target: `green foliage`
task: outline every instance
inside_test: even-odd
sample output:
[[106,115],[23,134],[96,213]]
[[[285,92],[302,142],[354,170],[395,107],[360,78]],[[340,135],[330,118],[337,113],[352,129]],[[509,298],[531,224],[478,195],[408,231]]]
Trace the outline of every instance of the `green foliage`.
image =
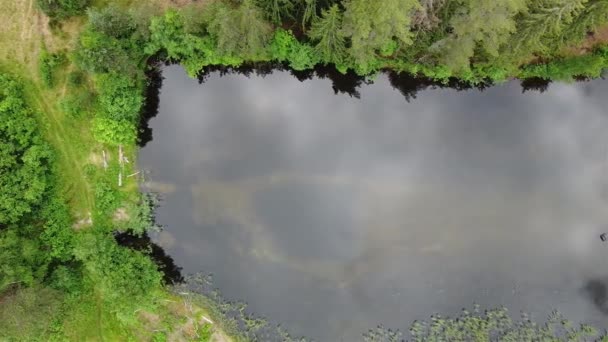
[[74,90],[61,99],[59,103],[62,111],[68,115],[73,118],[81,118],[85,116],[91,109],[93,105],[94,100],[94,96],[89,92],[85,89],[80,90]]
[[208,342],[212,341],[213,330],[211,325],[209,324],[205,324],[198,332],[199,337],[198,338],[197,342]]
[[108,215],[113,212],[119,207],[120,203],[120,193],[114,188],[109,184],[103,181],[98,181],[95,185],[95,197],[96,209],[100,215]]
[[170,60],[180,61],[189,75],[193,77],[204,67],[208,65],[215,65],[238,66],[243,62],[243,58],[222,54],[217,51],[215,40],[209,35],[201,37],[187,32],[187,27],[185,18],[178,12],[174,10],[170,10],[160,17],[156,17],[152,19],[150,28],[151,34],[150,39],[145,48],[146,54],[151,55],[161,52],[164,57]]
[[124,120],[118,121],[101,117],[93,119],[93,133],[96,140],[113,145],[128,144],[135,142],[137,137],[137,133],[135,125],[132,122]]
[[72,259],[74,243],[74,232],[72,228],[72,219],[69,213],[69,208],[60,196],[51,196],[55,190],[51,188],[41,205],[40,209],[24,218],[18,223],[0,231],[0,293],[10,284],[16,284],[31,286],[41,282],[48,276],[49,265],[62,263]]
[[141,73],[140,64],[145,59],[144,48],[145,42],[148,38],[146,30],[140,25],[136,25],[137,21],[128,14],[113,7],[109,7],[101,10],[93,10],[88,12],[89,20],[85,30],[81,32],[74,54],[74,60],[81,69],[90,73],[103,73],[116,72],[129,77],[135,77]]
[[91,73],[107,73],[113,71],[122,74],[133,75],[137,69],[137,64],[126,50],[121,42],[117,39],[92,30],[93,29],[87,29],[80,35],[77,47],[74,53],[74,59],[78,66],[84,70]]
[[83,15],[91,0],[36,0],[36,3],[40,10],[42,10],[45,14],[51,18],[60,20],[65,19],[69,17]]
[[63,199],[58,196],[52,196],[45,204],[40,213],[44,220],[43,231],[40,236],[41,242],[45,245],[47,250],[45,252],[48,257],[52,258],[56,261],[64,262],[71,259],[74,246],[74,231],[72,227],[72,218],[69,211],[69,208]]
[[398,342],[402,341],[402,333],[399,331],[395,331],[387,329],[382,326],[378,326],[376,329],[372,329],[363,335],[364,339],[364,342]]
[[60,265],[54,269],[50,277],[49,286],[54,289],[61,291],[67,294],[77,294],[83,291],[84,287],[84,281],[82,271],[79,263],[73,263],[68,266]]
[[49,88],[54,86],[54,75],[57,68],[65,64],[67,60],[64,54],[57,53],[51,54],[44,48],[40,51],[39,60],[39,70],[41,79],[44,85]]
[[415,322],[411,327],[410,332],[414,341],[510,341],[514,342],[523,341],[581,341],[597,337],[597,331],[592,327],[585,325],[575,327],[558,313],[552,314],[546,324],[539,324],[530,320],[525,314],[520,321],[513,321],[505,308],[482,312],[476,309],[472,313],[465,310],[461,315],[455,318],[446,318],[439,316],[432,317],[430,321]]
[[0,340],[5,341],[47,341],[50,334],[55,330],[53,318],[59,318],[61,310],[63,296],[61,292],[49,288],[37,287],[25,288],[15,290],[3,295],[0,307]]
[[317,15],[317,0],[304,0],[304,10],[302,15],[301,26],[302,24],[302,29],[305,30],[307,25],[313,22]]
[[312,26],[308,34],[311,39],[317,42],[314,49],[324,63],[333,63],[337,65],[344,63],[346,54],[346,39],[341,29],[343,16],[337,4],[323,11],[321,18],[313,21]]
[[71,71],[67,76],[67,82],[70,87],[78,87],[82,86],[85,82],[85,76],[83,72],[79,71]]
[[80,234],[78,243],[74,253],[77,259],[82,261],[88,276],[105,301],[113,304],[112,310],[116,312],[137,306],[140,300],[150,296],[153,290],[159,288],[161,281],[161,275],[152,261],[145,255],[139,252],[118,246],[113,237],[109,234],[93,231]]
[[272,58],[284,62],[284,61],[288,62],[290,67],[295,70],[304,70],[313,68],[318,62],[318,56],[313,49],[313,48],[306,44],[301,43],[294,37],[292,32],[281,29],[277,29],[270,44],[270,50]]
[[537,52],[545,54],[550,53],[560,47],[564,41],[564,36],[567,28],[585,8],[584,4],[589,0],[543,0],[530,2],[528,11],[518,19],[517,33],[513,36],[508,48],[513,53],[521,55],[527,55]]
[[107,73],[98,75],[96,82],[98,92],[97,105],[93,127],[94,136],[98,141],[114,145],[127,144],[134,142],[136,138],[136,126],[143,103],[142,85],[140,81],[117,73]]
[[500,47],[506,43],[511,34],[515,32],[516,26],[514,18],[517,14],[524,12],[527,7],[525,0],[496,1],[492,0],[467,0],[452,18],[450,23],[454,31],[447,37],[436,43],[432,48],[439,52],[441,62],[454,71],[468,71],[470,64],[470,60],[478,49],[494,57],[498,56]]
[[88,12],[89,22],[89,26],[92,31],[100,33],[106,36],[118,39],[123,39],[128,38],[135,32],[137,28],[132,17],[125,12],[113,6],[109,6],[100,10],[91,10]]
[[15,81],[8,77],[0,74],[0,228],[4,225],[18,222],[25,214],[30,213],[35,205],[39,203],[48,185],[48,180],[47,176],[49,161],[51,157],[50,147],[44,142],[37,128],[37,124],[30,109],[26,105],[21,87]]
[[551,80],[556,80],[571,81],[574,76],[595,78],[601,76],[602,72],[608,65],[608,60],[599,53],[595,54],[571,57],[552,61],[548,63],[531,65],[524,67],[521,71],[519,77],[526,78],[536,77]]
[[241,4],[235,8],[228,4],[222,1],[217,1],[211,4],[208,8],[207,15],[209,19],[207,29],[212,38],[217,42],[217,50],[219,54],[238,56],[247,60],[257,60],[264,59],[266,54],[266,46],[271,38],[271,27],[263,18],[263,13],[256,5],[254,0],[243,0]]
[[417,0],[391,0],[379,1],[357,0],[344,0],[343,4],[345,8],[343,24],[344,34],[351,39],[351,47],[347,50],[356,63],[361,66],[360,70],[368,70],[373,63],[374,56],[377,51],[394,39],[402,46],[412,45],[414,33],[410,30],[413,12],[421,6]]
[[144,99],[142,92],[142,86],[138,80],[122,75],[115,73],[100,74],[95,81],[98,93],[98,102],[101,112],[99,115],[104,118],[120,121],[124,120],[135,123],[139,117],[139,115]]
[[127,227],[130,232],[137,236],[141,236],[148,231],[160,229],[155,222],[155,215],[154,211],[157,205],[157,198],[150,194],[142,194],[139,203],[129,206],[128,210],[130,218],[129,219],[125,226]]
[[43,245],[38,237],[40,233],[40,229],[30,225],[26,225],[18,227],[11,227],[0,230],[0,293],[6,289],[9,285],[16,284],[27,286],[32,286],[41,280],[46,273],[50,258],[45,252]]
[[295,7],[294,0],[256,0],[257,5],[272,23],[276,24],[280,24],[287,19],[293,19],[293,15]]
[[586,3],[583,12],[575,18],[571,25],[569,25],[565,31],[564,41],[572,43],[578,43],[587,37],[588,32],[592,32],[598,29],[604,24],[608,22],[608,1],[604,0],[591,0]]

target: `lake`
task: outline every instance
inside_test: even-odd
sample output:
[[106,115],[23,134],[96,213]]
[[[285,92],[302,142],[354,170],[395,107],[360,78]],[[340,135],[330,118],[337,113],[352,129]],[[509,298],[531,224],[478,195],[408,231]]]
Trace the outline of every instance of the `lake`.
[[251,311],[283,325],[289,332],[322,341],[360,341],[362,333],[380,324],[393,329],[407,330],[413,320],[426,318],[435,313],[454,314],[477,303],[484,309],[505,305],[516,317],[521,309],[541,321],[555,308],[571,319],[608,327],[608,244],[598,238],[608,228],[608,82],[601,80],[572,84],[551,84],[546,92],[523,92],[518,81],[497,85],[481,91],[431,87],[406,97],[393,86],[385,74],[347,94],[339,91],[350,86],[321,77],[302,81],[283,70],[263,76],[210,72],[202,83],[188,77],[178,65],[164,68],[157,116],[151,119],[152,139],[139,153],[139,167],[148,171],[144,188],[160,193],[163,201],[157,211],[157,221],[165,230],[152,236],[186,273],[212,273],[215,284],[228,299],[247,301]]

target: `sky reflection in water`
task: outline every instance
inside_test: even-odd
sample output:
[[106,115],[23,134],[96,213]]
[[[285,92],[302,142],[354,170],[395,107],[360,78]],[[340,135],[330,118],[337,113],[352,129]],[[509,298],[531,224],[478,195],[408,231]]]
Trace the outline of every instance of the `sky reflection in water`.
[[140,153],[139,167],[149,169],[157,190],[166,193],[156,219],[167,229],[155,238],[186,272],[212,272],[217,285],[228,298],[246,300],[253,311],[285,325],[290,332],[324,341],[350,340],[380,323],[391,328],[407,329],[412,321],[438,312],[453,313],[476,302],[487,308],[503,304],[514,311],[525,310],[542,319],[554,307],[573,319],[607,326],[608,247],[598,237],[608,226],[608,81],[552,85],[546,93],[522,93],[519,84],[509,83],[481,91],[458,92],[448,89],[426,90],[409,104],[382,75],[371,85],[360,88],[361,100],[332,93],[330,80],[299,81],[283,71],[265,77],[212,74],[203,86],[188,78],[178,66],[165,68],[158,116],[152,119],[153,139]]

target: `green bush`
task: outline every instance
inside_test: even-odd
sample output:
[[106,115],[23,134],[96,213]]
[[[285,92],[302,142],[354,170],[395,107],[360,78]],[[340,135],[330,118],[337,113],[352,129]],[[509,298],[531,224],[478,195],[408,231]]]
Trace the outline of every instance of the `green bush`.
[[158,227],[155,222],[155,215],[154,211],[157,204],[157,200],[152,194],[142,194],[139,203],[129,206],[128,210],[130,217],[129,221],[126,223],[126,227],[136,236],[141,236],[148,231],[159,228]]
[[119,39],[128,38],[134,33],[137,28],[133,19],[130,15],[114,6],[110,6],[99,10],[92,10],[88,12],[89,20],[89,26],[92,30],[92,31],[101,33],[107,36]]
[[119,121],[137,122],[144,99],[142,85],[138,81],[126,76],[115,73],[100,74],[95,81],[98,94],[99,115],[104,118]]
[[90,29],[86,29],[80,35],[76,49],[74,52],[74,59],[77,65],[85,71],[92,73],[102,73],[115,72],[127,75],[132,75],[136,73],[138,69],[136,62],[125,48],[121,41]]
[[113,145],[128,144],[135,142],[137,137],[137,132],[135,124],[129,121],[124,120],[118,121],[105,118],[95,118],[93,121],[93,132],[94,136],[97,141]]
[[94,100],[93,95],[86,91],[78,91],[74,90],[61,99],[59,103],[61,110],[73,118],[81,118],[86,116],[91,109],[92,103]]
[[299,42],[295,37],[292,32],[280,28],[275,31],[270,46],[270,50],[272,58],[282,62],[287,62],[292,69],[300,71],[302,70],[311,69],[320,61],[319,57],[311,46]]
[[593,78],[601,76],[603,69],[608,67],[608,61],[599,52],[588,55],[577,56],[555,60],[548,63],[525,66],[521,71],[519,77],[524,78],[528,78],[535,77],[552,80],[560,80],[567,81],[571,80],[575,77],[589,77]]
[[82,15],[90,4],[90,0],[36,0],[38,7],[48,16],[53,19],[63,19],[74,16]]
[[72,71],[68,73],[67,80],[69,86],[74,87],[78,87],[84,84],[86,75],[83,72],[78,70],[79,71]]
[[54,86],[54,79],[56,70],[67,62],[67,59],[65,55],[61,53],[50,54],[47,50],[43,48],[40,53],[39,58],[39,70],[41,79],[44,85],[50,88]]
[[41,281],[46,275],[50,258],[46,253],[44,246],[39,239],[40,229],[31,225],[6,228],[0,231],[0,293],[11,285],[31,286]]
[[117,312],[140,305],[140,300],[151,295],[153,290],[160,287],[162,277],[156,266],[148,256],[139,252],[118,246],[111,234],[104,234],[97,231],[90,231],[79,236],[79,241],[75,250],[75,255],[78,260],[82,261],[87,274],[104,300],[110,303],[113,311]]
[[83,275],[80,267],[75,265],[81,265],[78,263],[73,263],[68,266],[60,265],[54,269],[50,277],[49,284],[50,287],[57,290],[64,292],[62,293],[74,294],[78,293],[82,291],[84,286],[83,279]]
[[22,89],[18,83],[9,77],[0,74],[0,228],[5,224],[18,222],[25,214],[32,212],[34,206],[40,202],[48,184],[48,176],[51,153],[50,147],[43,140],[32,112],[28,107],[23,97]]
[[217,43],[211,36],[207,35],[202,37],[186,32],[185,18],[180,13],[174,10],[169,10],[162,16],[153,18],[151,22],[150,29],[151,34],[150,39],[147,43],[144,50],[147,55],[153,55],[159,53],[165,58],[171,60],[180,62],[190,76],[193,77],[206,66],[211,65],[238,66],[242,64],[243,58],[228,54],[219,53],[217,47]]
[[101,214],[107,215],[111,213],[117,209],[120,205],[120,194],[117,190],[107,183],[103,181],[98,181],[95,185],[95,199],[96,207],[97,211]]

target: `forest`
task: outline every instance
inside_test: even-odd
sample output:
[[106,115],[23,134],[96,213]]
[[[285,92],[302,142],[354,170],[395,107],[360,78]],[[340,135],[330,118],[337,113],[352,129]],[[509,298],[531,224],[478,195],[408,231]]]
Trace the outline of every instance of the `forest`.
[[[200,341],[211,341],[213,331],[201,321],[208,316],[218,323],[214,334],[230,335],[233,340],[264,340],[269,327],[217,298],[181,298],[174,284],[162,272],[168,265],[152,258],[151,247],[137,248],[118,243],[120,234],[146,239],[146,232],[154,228],[154,198],[139,192],[136,179],[125,177],[137,171],[134,163],[125,163],[123,154],[135,161],[148,94],[155,87],[149,75],[162,63],[179,63],[194,78],[212,67],[227,69],[248,66],[273,65],[300,71],[323,67],[369,79],[384,71],[407,74],[441,84],[457,81],[469,85],[489,85],[515,78],[566,81],[600,77],[608,64],[608,0],[261,0],[159,1],[151,5],[143,1],[36,0],[33,13],[13,2],[1,5],[2,19],[8,22],[22,18],[25,27],[48,26],[48,31],[23,36],[20,23],[8,25],[5,37],[0,37],[0,64],[0,340],[15,341],[145,340],[164,341],[171,336]],[[571,326],[566,320],[551,318],[547,324],[513,321],[500,311],[464,313],[460,320],[435,318],[412,325],[412,337],[419,341],[452,338],[484,341],[495,335],[514,341],[529,338],[581,338],[599,333],[589,326]],[[365,341],[400,341],[403,334],[379,327],[364,336]],[[276,340],[288,340],[286,332],[280,331]],[[182,327],[193,323],[194,334]]]

